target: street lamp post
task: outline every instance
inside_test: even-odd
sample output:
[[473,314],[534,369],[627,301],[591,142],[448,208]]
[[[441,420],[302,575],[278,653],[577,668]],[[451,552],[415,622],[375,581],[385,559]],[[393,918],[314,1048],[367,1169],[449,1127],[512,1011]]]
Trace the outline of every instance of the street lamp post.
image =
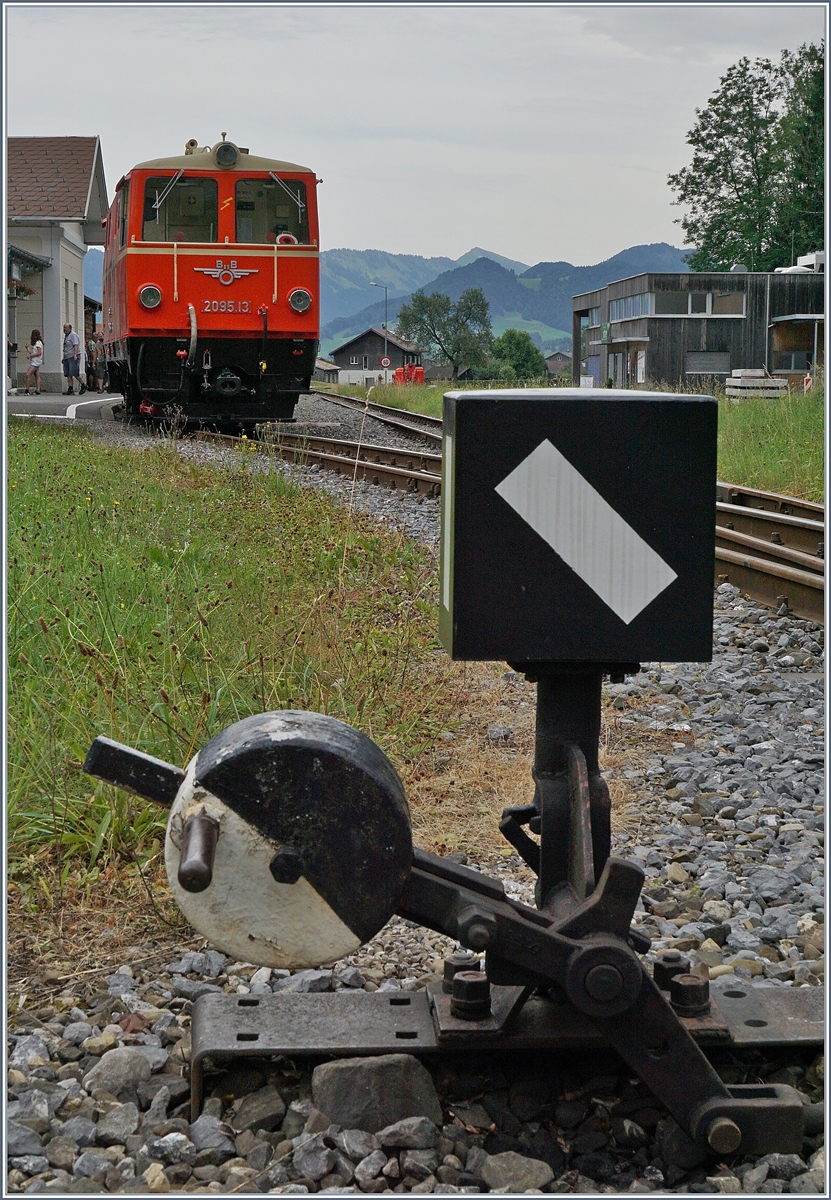
[[[382,287],[385,293],[385,309],[384,332],[384,358],[388,358],[387,349],[388,310],[388,286],[374,282],[370,286]],[[387,376],[387,368],[384,366],[384,379],[385,385],[388,381]]]

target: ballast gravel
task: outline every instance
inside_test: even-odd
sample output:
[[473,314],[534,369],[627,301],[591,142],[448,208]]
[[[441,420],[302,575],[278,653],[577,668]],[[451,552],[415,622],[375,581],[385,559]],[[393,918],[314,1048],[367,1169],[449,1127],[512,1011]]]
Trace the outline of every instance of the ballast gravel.
[[[8,1192],[70,1194],[167,1192],[300,1194],[421,1193],[823,1193],[824,1142],[815,1106],[802,1153],[714,1161],[697,1154],[649,1091],[608,1051],[544,1063],[516,1054],[509,1063],[484,1055],[441,1061],[433,1070],[433,1097],[419,1072],[400,1075],[401,1103],[414,1111],[385,1131],[350,1128],[314,1103],[320,1095],[336,1108],[338,1091],[315,1079],[301,1062],[231,1067],[206,1093],[201,1117],[190,1123],[187,1074],[192,1003],[204,990],[253,995],[274,991],[416,991],[439,977],[452,941],[396,917],[368,945],[330,969],[286,972],[234,961],[211,947],[151,967],[154,943],[134,947],[117,970],[92,981],[70,979],[48,1007],[16,1012],[10,1026],[6,1147]],[[637,808],[637,830],[613,835],[613,854],[636,859],[648,876],[634,924],[652,940],[647,962],[676,949],[709,975],[714,996],[723,985],[786,989],[824,984],[824,652],[822,627],[758,606],[725,583],[716,590],[713,664],[645,664],[638,675],[605,688],[619,724],[651,728],[673,738],[672,750],[622,772]],[[295,477],[436,548],[438,544],[438,502],[346,481],[323,470],[278,465]],[[823,1100],[824,1058],[784,1051],[746,1060],[728,1055],[715,1064],[726,1083],[781,1081],[797,1087],[812,1107]],[[517,857],[469,862],[501,880],[511,897],[533,904],[532,875]],[[174,444],[183,456],[222,465],[237,461],[234,451],[182,439]],[[145,434],[113,423],[93,427],[104,441],[140,448],[153,443]],[[509,671],[504,684],[533,700],[533,687]],[[380,1059],[367,1059],[359,1068],[370,1088]]]

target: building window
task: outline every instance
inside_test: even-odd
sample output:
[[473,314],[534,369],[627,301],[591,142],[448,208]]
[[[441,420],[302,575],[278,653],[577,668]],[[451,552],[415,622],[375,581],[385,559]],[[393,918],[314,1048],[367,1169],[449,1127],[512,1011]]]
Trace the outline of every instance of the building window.
[[351,355],[350,358],[350,365],[357,366],[359,361],[357,355]]
[[737,291],[713,291],[712,297],[711,311],[713,315],[721,315],[744,316],[744,293]]
[[655,315],[688,315],[688,309],[689,293],[685,291],[656,291],[654,311]]
[[368,369],[369,365],[369,355],[363,355],[362,366],[364,370]]
[[813,356],[812,351],[803,350],[797,351],[775,352],[773,358],[773,369],[788,372],[799,372],[803,373],[811,369]]
[[73,282],[73,328],[78,331],[79,325],[78,294],[78,286],[77,282]]
[[609,321],[613,322],[650,315],[650,294],[645,292],[633,296],[623,297],[610,301],[609,308]]
[[644,383],[646,376],[646,350],[638,350],[636,353],[636,360],[637,382],[640,383]]
[[690,295],[689,314],[706,314],[708,310],[708,293],[692,292]]
[[588,320],[588,327],[596,327],[600,325],[601,321],[601,310],[599,306],[589,309]]

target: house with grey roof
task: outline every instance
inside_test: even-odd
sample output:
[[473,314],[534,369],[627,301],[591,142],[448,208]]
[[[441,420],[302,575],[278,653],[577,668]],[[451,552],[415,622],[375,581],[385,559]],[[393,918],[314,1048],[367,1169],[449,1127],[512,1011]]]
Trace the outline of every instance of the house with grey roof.
[[85,309],[83,275],[84,260],[88,246],[105,244],[102,222],[109,210],[99,137],[9,137],[7,144],[8,331],[11,342],[20,348],[10,361],[12,384],[22,384],[28,362],[23,350],[34,327],[43,332],[44,364],[41,373],[42,391],[59,393],[62,389],[63,324],[68,321],[83,339]]

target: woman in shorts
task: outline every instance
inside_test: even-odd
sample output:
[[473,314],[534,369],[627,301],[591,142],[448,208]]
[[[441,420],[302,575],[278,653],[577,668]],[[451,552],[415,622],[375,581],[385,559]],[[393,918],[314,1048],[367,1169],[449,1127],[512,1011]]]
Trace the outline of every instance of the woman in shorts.
[[42,336],[39,330],[35,329],[31,332],[29,345],[26,349],[29,362],[25,380],[26,388],[26,395],[30,394],[30,377],[34,374],[35,384],[35,394],[40,395],[41,386],[40,375],[40,369],[43,363],[43,349]]

